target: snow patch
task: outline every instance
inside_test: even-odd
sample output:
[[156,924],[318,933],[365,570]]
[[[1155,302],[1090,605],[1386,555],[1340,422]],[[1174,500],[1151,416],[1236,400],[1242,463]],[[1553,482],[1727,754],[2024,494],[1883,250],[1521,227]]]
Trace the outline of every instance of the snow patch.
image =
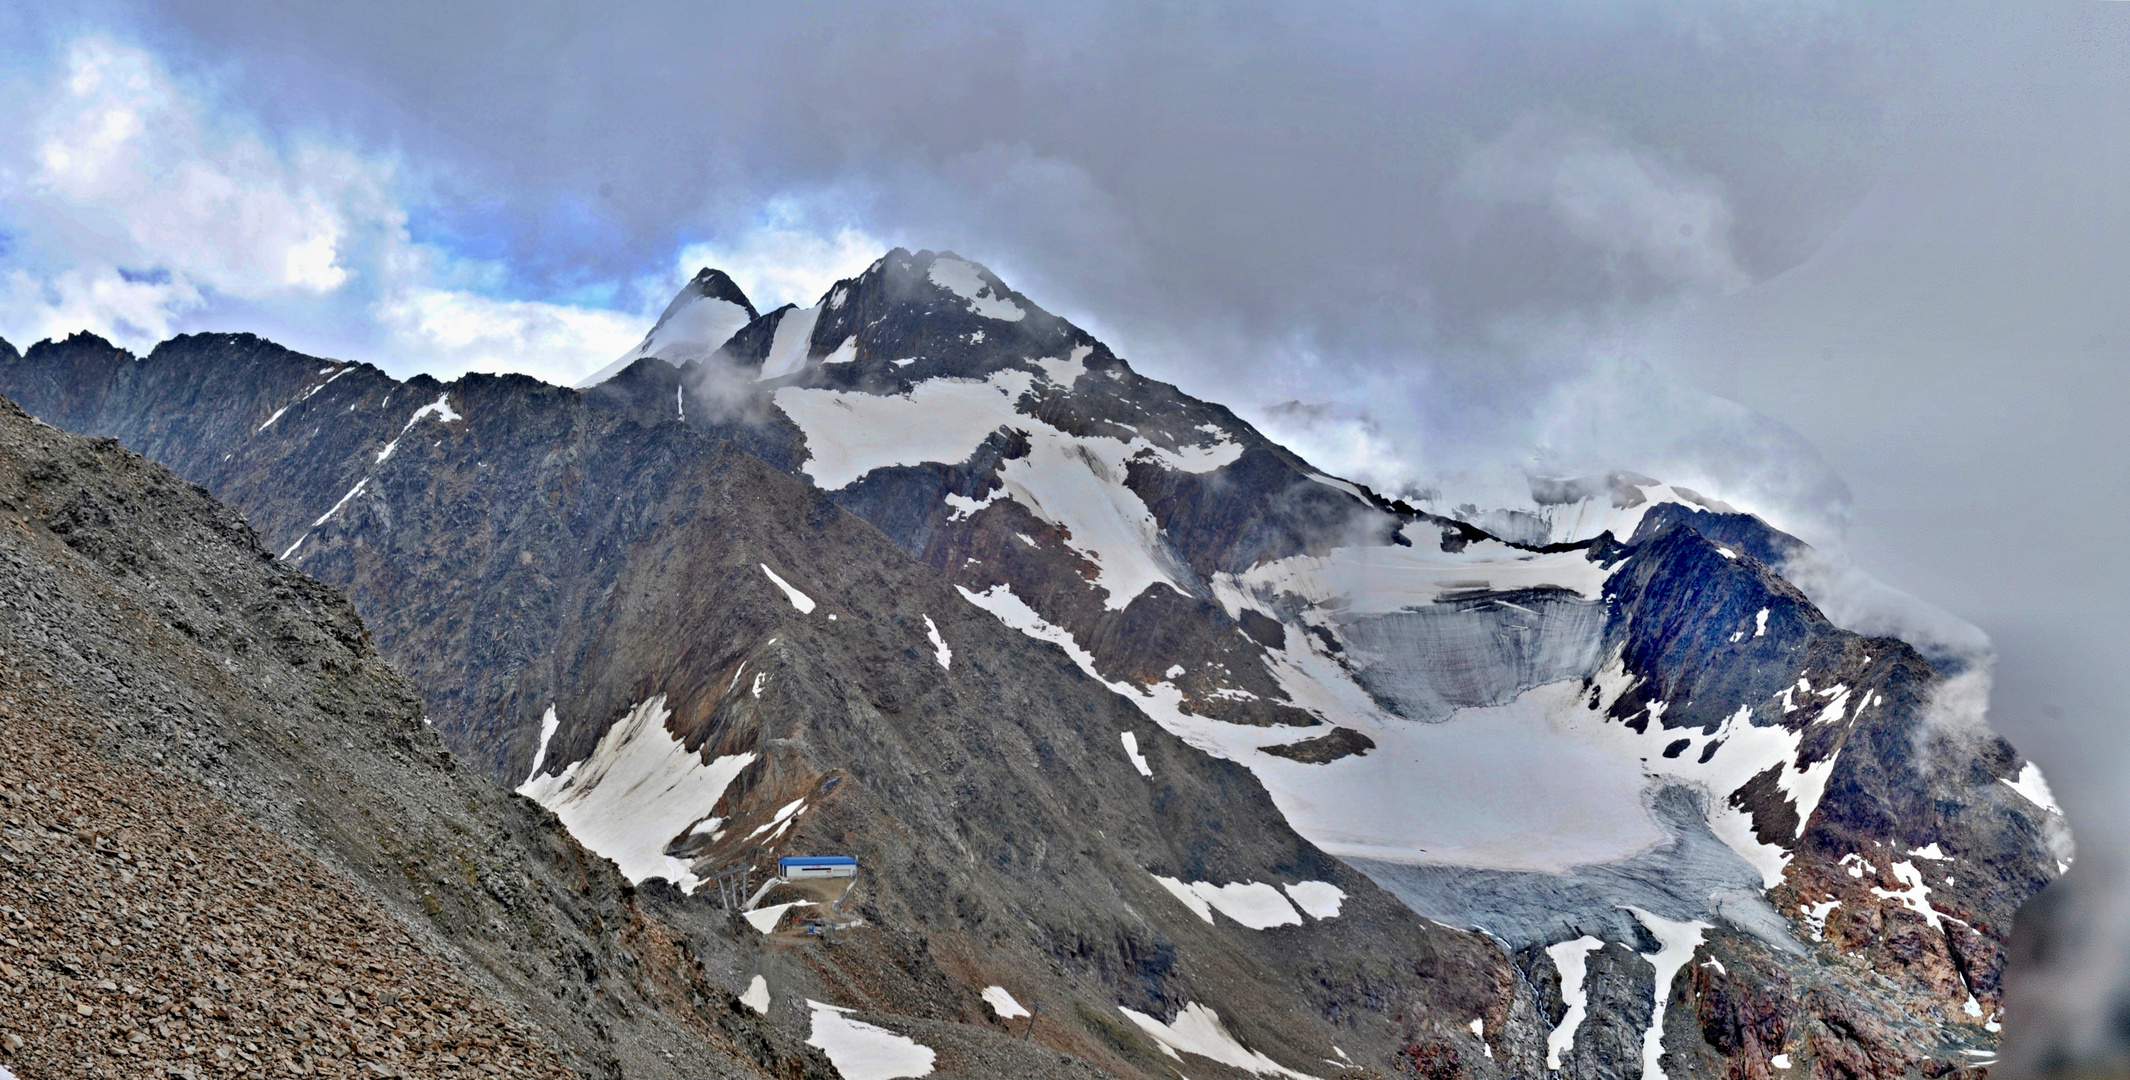
[[1203,881],[1186,884],[1177,879],[1151,875],[1202,919],[1212,924],[1211,911],[1217,910],[1247,928],[1261,930],[1286,925],[1299,925],[1304,921],[1276,887],[1263,882],[1233,883],[1218,885]]
[[968,301],[968,310],[981,317],[1002,321],[1020,321],[1027,313],[1011,300],[1001,296],[994,296],[992,287],[982,279],[975,264],[953,258],[937,258],[927,274],[932,282]]
[[1130,731],[1122,731],[1120,736],[1125,752],[1136,770],[1143,776],[1151,778],[1153,774],[1149,764],[1140,751],[1135,733]]
[[1757,638],[1765,635],[1770,609],[1764,608],[1758,611],[1755,617],[1756,627],[1753,637]]
[[1808,926],[1814,941],[1824,941],[1825,923],[1833,910],[1841,906],[1841,901],[1837,899],[1814,904],[1800,904],[1800,910]]
[[808,999],[807,1003],[811,1011],[811,1031],[806,1044],[823,1050],[844,1080],[892,1080],[930,1075],[936,1056],[933,1050],[892,1031],[848,1018],[849,1010]]
[[924,618],[928,638],[935,650],[935,660],[943,670],[951,670],[952,651],[939,632],[933,620],[927,614]]
[[820,305],[803,309],[787,310],[777,323],[770,348],[758,376],[758,380],[774,379],[802,370],[808,359],[812,334],[821,312]]
[[448,403],[448,391],[440,394],[437,400],[416,410],[403,427],[402,434],[427,416],[436,416],[440,423],[445,423],[463,420],[463,416],[454,411]]
[[1336,886],[1326,882],[1311,880],[1284,885],[1284,890],[1298,908],[1309,915],[1320,920],[1330,919],[1338,916],[1347,894]]
[[1999,780],[2031,803],[2052,814],[2062,816],[2062,812],[2038,766],[2028,761],[2016,779],[2005,779]]
[[1894,900],[1923,916],[1929,926],[1935,929],[1942,929],[1942,917],[1927,900],[1930,890],[1925,883],[1921,872],[1911,861],[1903,860],[1892,864],[1889,871],[1904,888],[1899,890],[1886,890],[1874,886],[1869,891],[1881,900]]
[[739,1001],[761,1015],[766,1015],[770,1002],[769,988],[765,978],[760,975],[754,975],[746,992],[739,996]]
[[810,614],[817,606],[814,600],[790,584],[768,567],[765,563],[760,563],[761,568],[773,583],[784,592],[791,605],[802,614]]
[[1015,402],[1033,386],[1033,375],[1024,371],[1005,369],[984,380],[945,378],[925,380],[899,396],[789,386],[775,391],[774,402],[805,433],[808,456],[801,468],[824,490],[839,490],[877,468],[933,462],[951,464],[965,461],[1001,424],[1035,424],[1015,411]]
[[1370,502],[1357,486],[1350,482],[1321,474],[1311,473],[1308,477],[1314,481],[1341,491],[1350,495],[1366,504]]
[[357,496],[366,488],[368,478],[364,478],[346,493],[326,512],[313,522],[313,528],[322,526],[338,512],[344,505]]
[[743,917],[760,933],[766,935],[774,932],[786,913],[795,907],[806,906],[814,906],[814,902],[801,900],[778,904],[759,908],[743,913]]
[[1193,890],[1191,886],[1175,878],[1158,875],[1150,875],[1172,895],[1208,924],[1213,924],[1210,904]]
[[[1041,371],[1045,380],[1062,389],[1070,389],[1086,371],[1085,359],[1094,351],[1091,346],[1081,345],[1075,347],[1065,359],[1045,358],[1038,359],[1033,362]],[[1215,427],[1211,433],[1217,435],[1224,435]]]
[[631,884],[661,876],[690,893],[702,884],[686,862],[664,854],[664,847],[709,814],[737,774],[757,758],[753,752],[718,757],[707,764],[664,729],[670,715],[663,692],[639,703],[607,730],[589,758],[571,763],[560,775],[533,775],[516,790],[553,811],[579,843],[614,862]]
[[551,702],[543,714],[538,746],[525,782],[529,783],[538,776],[544,763],[551,739],[560,726],[555,707]]
[[[957,520],[1001,497],[1019,502],[1040,519],[1063,528],[1068,546],[1094,564],[1110,610],[1122,609],[1148,586],[1165,582],[1183,592],[1187,576],[1143,501],[1123,483],[1131,462],[1145,460],[1176,472],[1205,473],[1239,459],[1242,445],[1231,440],[1172,449],[1144,440],[1070,434],[1018,410],[1020,401],[1035,387],[1036,374],[1009,368],[982,380],[942,378],[927,380],[896,396],[788,386],[775,392],[774,402],[805,434],[808,456],[801,468],[824,490],[840,490],[878,468],[964,462],[1001,427],[1025,432],[1032,448],[1028,455],[1002,463],[998,475],[1004,486],[980,501],[956,495],[947,500]],[[1068,377],[1075,361],[1038,360],[1046,379]]]
[[720,298],[699,295],[676,309],[670,307],[637,346],[576,384],[576,389],[586,389],[611,379],[644,357],[655,356],[677,367],[689,362],[706,360],[750,321],[745,307]]
[[1688,962],[1703,940],[1703,932],[1712,925],[1696,921],[1679,922],[1664,918],[1636,907],[1626,906],[1627,910],[1660,942],[1659,952],[1643,955],[1655,969],[1654,1006],[1650,1024],[1643,1037],[1643,1080],[1667,1080],[1660,1062],[1663,1051],[1663,1023],[1673,980],[1679,970]]
[[255,434],[261,433],[286,413],[288,407],[284,406],[273,413],[259,428],[255,430]]
[[770,821],[759,827],[749,834],[746,840],[751,841],[763,833],[783,825],[804,807],[806,799],[803,797],[780,808]]
[[997,985],[986,986],[981,997],[991,1008],[995,1015],[1004,1020],[1032,1015],[1027,1009],[1018,1003],[1006,989]]
[[1180,1062],[1180,1053],[1189,1053],[1254,1074],[1288,1077],[1292,1080],[1320,1080],[1282,1066],[1264,1054],[1249,1050],[1229,1033],[1214,1010],[1189,1001],[1172,1022],[1165,1023],[1149,1015],[1120,1005],[1119,1010],[1149,1035],[1166,1054]]
[[1561,1068],[1560,1055],[1572,1047],[1576,1034],[1587,1013],[1587,996],[1584,985],[1589,954],[1603,946],[1601,939],[1587,935],[1576,939],[1549,945],[1546,950],[1560,976],[1562,998],[1567,1007],[1561,1021],[1547,1036],[1547,1068],[1555,1072]]

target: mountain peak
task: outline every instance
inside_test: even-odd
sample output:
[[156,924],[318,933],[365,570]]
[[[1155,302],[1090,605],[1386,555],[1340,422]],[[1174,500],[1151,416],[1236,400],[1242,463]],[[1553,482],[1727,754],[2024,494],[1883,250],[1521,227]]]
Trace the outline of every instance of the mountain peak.
[[576,385],[581,389],[601,384],[645,357],[655,357],[677,366],[690,362],[704,360],[718,351],[734,334],[760,316],[739,286],[724,271],[705,266],[678,292],[640,344]]
[[812,307],[779,309],[732,337],[724,351],[727,361],[761,379],[892,392],[935,377],[983,378],[1004,366],[1025,366],[1040,358],[1063,358],[1082,345],[1107,355],[1091,337],[1014,291],[988,269],[951,252],[895,248],[856,275],[834,283]]
[[746,312],[750,320],[758,316],[756,309],[744,292],[730,276],[720,269],[705,267],[700,269],[669,306],[661,321],[674,313],[676,308],[691,298],[712,298],[736,305]]
[[44,339],[32,345],[26,355],[34,356],[48,350],[59,350],[70,352],[85,350],[99,354],[121,354],[130,359],[132,354],[99,335],[81,329],[62,339]]

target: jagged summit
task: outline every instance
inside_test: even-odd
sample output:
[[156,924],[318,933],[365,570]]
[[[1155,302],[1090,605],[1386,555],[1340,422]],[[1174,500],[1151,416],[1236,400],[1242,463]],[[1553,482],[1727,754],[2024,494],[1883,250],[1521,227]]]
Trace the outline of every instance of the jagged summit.
[[676,366],[710,357],[738,330],[759,317],[755,307],[735,282],[722,270],[706,267],[682,287],[638,346],[577,384],[581,389],[593,386],[607,380],[644,357],[656,357]]
[[734,336],[724,351],[728,361],[762,381],[887,388],[940,376],[985,377],[1001,363],[1068,353],[1073,345],[1095,345],[1094,340],[1014,291],[987,269],[948,252],[910,251],[897,247],[856,276],[836,283],[811,307],[778,309]]

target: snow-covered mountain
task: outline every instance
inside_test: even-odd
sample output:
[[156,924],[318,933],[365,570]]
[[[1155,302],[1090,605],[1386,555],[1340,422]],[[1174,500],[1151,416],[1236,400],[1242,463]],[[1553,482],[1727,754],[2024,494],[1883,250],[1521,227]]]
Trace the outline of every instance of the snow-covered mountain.
[[[1777,957],[1796,957],[1835,933],[1870,939],[1896,910],[1939,928],[1946,912],[1986,913],[1983,941],[1934,941],[1947,1040],[1987,1043],[1997,1015],[1993,970],[2016,903],[2060,870],[2061,826],[2046,798],[2025,798],[2020,778],[2037,775],[2000,743],[1951,788],[1917,735],[1938,675],[1903,642],[1863,639],[1830,625],[1780,570],[1804,545],[1709,495],[1630,473],[1532,482],[1532,509],[1431,514],[1318,472],[1223,409],[1150,380],[980,267],[950,255],[895,251],[809,308],[767,316],[702,364],[629,373],[663,387],[751,376],[791,430],[788,465],[946,574],[969,600],[1025,634],[1056,643],[1082,668],[1188,744],[1251,769],[1300,833],[1368,872],[1427,916],[1486,929],[1522,949],[1595,935],[1631,944],[1661,919],[1734,928]],[[2010,880],[1898,855],[1960,847],[1986,865],[2004,841],[2026,851]]]
[[706,359],[759,315],[749,300],[723,271],[706,268],[678,292],[640,344],[577,384],[580,389],[598,385],[644,357],[655,357],[676,365]]
[[[880,916],[970,951],[944,985],[966,986],[1006,955],[1063,972],[1027,986],[1094,1010],[1059,1047],[1124,1076],[1177,1051],[1190,1069],[1325,1074],[1353,1051],[1373,1067],[1436,1075],[1934,1075],[1988,1060],[2012,912],[2062,868],[2063,827],[2035,770],[1999,739],[1935,729],[1930,707],[1945,678],[1905,643],[1840,630],[1782,575],[1801,543],[1710,496],[1631,474],[1533,481],[1531,510],[1420,509],[1319,471],[1222,407],[1142,376],[1102,344],[966,259],[898,249],[818,300],[729,325],[752,306],[715,270],[698,275],[637,350],[578,394],[515,378],[404,382],[235,337],[177,339],[141,361],[80,339],[0,363],[0,390],[58,424],[120,437],[242,507],[286,560],[348,589],[455,749],[544,804],[632,878],[695,886],[758,844],[844,843],[883,863]],[[909,975],[908,958],[844,953],[844,978],[883,964]]]

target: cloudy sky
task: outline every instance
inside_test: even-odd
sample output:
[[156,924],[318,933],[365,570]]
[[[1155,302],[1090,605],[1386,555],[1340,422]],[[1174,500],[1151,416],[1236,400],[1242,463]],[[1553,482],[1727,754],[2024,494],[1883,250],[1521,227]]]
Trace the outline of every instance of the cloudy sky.
[[1143,370],[1234,406],[1327,467],[1381,486],[1513,498],[1525,472],[1629,468],[1713,490],[1764,513],[1920,603],[1874,594],[1911,628],[1980,626],[1999,653],[1991,720],[2050,770],[2082,831],[2094,979],[2122,955],[2130,813],[2121,703],[2130,699],[2125,500],[2130,470],[2130,4],[2089,0],[1993,5],[1545,0],[1256,6],[1241,3],[780,5],[331,3],[177,2],[0,6],[0,224],[0,335],[18,344],[87,328],[141,351],[177,331],[251,329],[308,352],[374,362],[394,373],[517,370],[566,383],[630,347],[681,281],[703,264],[728,270],[762,307],[810,300],[893,245],[954,249],[1106,339]]

